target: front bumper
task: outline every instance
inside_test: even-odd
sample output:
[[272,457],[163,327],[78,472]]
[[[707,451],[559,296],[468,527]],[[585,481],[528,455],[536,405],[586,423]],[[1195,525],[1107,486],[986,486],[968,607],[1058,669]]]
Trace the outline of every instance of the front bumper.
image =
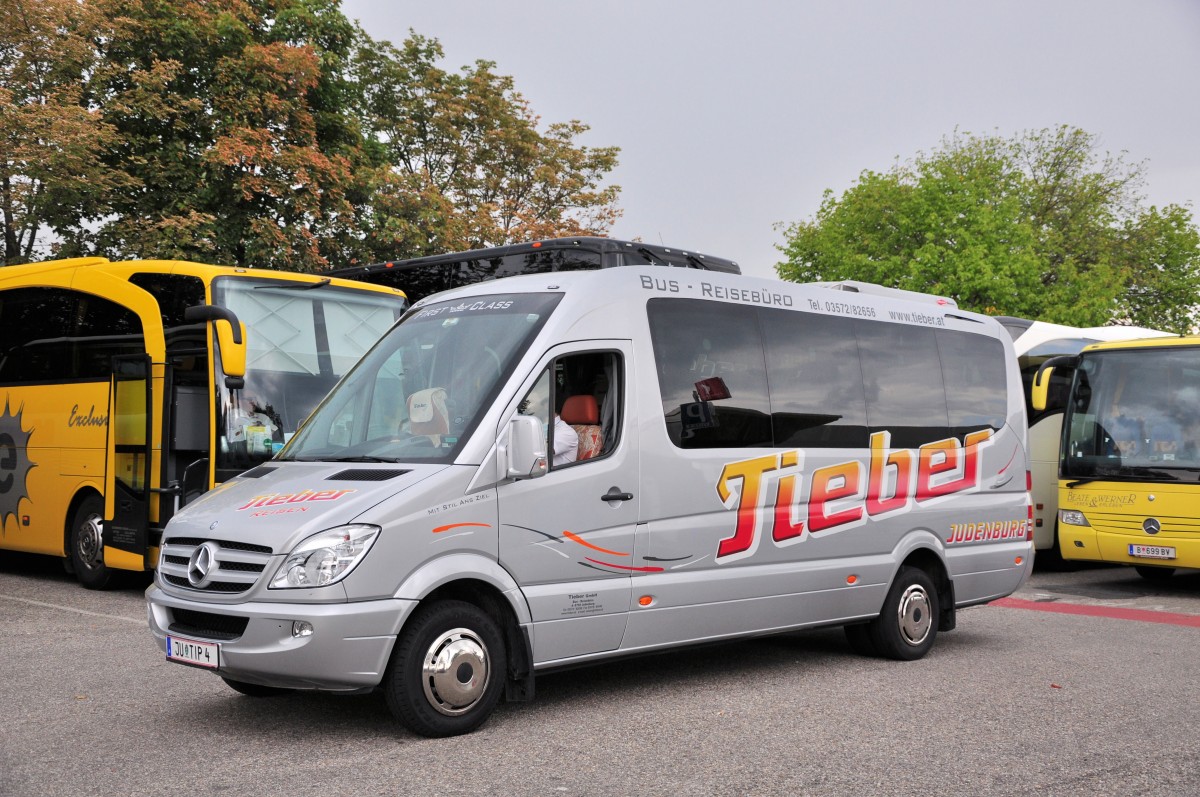
[[[273,687],[343,691],[365,690],[381,683],[399,630],[418,602],[395,599],[329,604],[306,604],[253,602],[233,605],[204,603],[168,595],[155,584],[146,591],[149,625],[158,646],[165,653],[167,635],[220,644],[218,675],[239,681]],[[305,621],[312,624],[313,634],[296,638],[291,632],[295,621]]]
[[[1129,565],[1186,568],[1200,568],[1200,536],[1192,535],[1170,534],[1149,535],[1144,533],[1133,533],[1127,534],[1085,526],[1078,526],[1059,523],[1060,550],[1064,559],[1116,563]],[[1175,549],[1175,559],[1160,559],[1130,556],[1129,545],[1163,546]]]

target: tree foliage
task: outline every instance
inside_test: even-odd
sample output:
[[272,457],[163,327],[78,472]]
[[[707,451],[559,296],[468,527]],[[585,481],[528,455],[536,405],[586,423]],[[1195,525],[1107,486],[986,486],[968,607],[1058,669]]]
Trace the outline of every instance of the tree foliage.
[[106,169],[101,155],[115,140],[115,131],[84,100],[84,80],[97,63],[92,43],[101,23],[96,7],[73,0],[0,0],[0,115],[0,232],[3,238],[3,264],[29,261],[48,251],[51,236],[73,248],[83,234],[83,220],[110,213],[110,197],[132,187],[126,175]]
[[787,225],[778,271],[782,278],[801,281],[855,279],[954,297],[963,308],[1077,325],[1096,325],[1114,321],[1175,330],[1190,328],[1200,286],[1200,257],[1189,212],[1177,206],[1145,210],[1140,207],[1141,166],[1097,152],[1097,137],[1077,129],[1064,127],[1021,134],[1013,138],[954,134],[932,153],[922,153],[885,173],[867,171],[839,198],[828,190],[814,220]]
[[367,249],[373,257],[407,256],[488,246],[560,235],[604,234],[619,214],[615,206],[619,188],[600,184],[618,160],[616,147],[591,148],[574,143],[590,128],[578,121],[552,124],[543,132],[527,101],[515,90],[512,78],[496,74],[492,62],[479,61],[456,75],[437,66],[443,55],[438,41],[413,34],[399,48],[383,42],[360,50],[356,65],[359,85],[363,88],[360,123],[385,165],[376,173],[377,190],[366,218]]
[[576,142],[589,128],[578,121],[541,126],[509,78],[483,60],[457,74],[442,71],[439,43],[415,34],[399,47],[374,40],[344,16],[336,0],[2,0],[4,19],[18,22],[0,31],[0,195],[6,263],[36,259],[34,241],[52,239],[56,255],[101,254],[117,257],[168,257],[303,270],[555,235],[606,232],[616,216],[617,187],[601,185],[616,163],[616,148],[588,148]]

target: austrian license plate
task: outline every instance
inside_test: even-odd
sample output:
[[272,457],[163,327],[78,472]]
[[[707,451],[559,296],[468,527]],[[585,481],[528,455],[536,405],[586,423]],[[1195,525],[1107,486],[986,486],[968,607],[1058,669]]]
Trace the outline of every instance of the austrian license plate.
[[1176,548],[1168,546],[1155,546],[1135,544],[1128,544],[1128,554],[1132,557],[1156,559],[1172,559],[1176,558]]
[[217,668],[219,663],[219,645],[215,643],[204,642],[168,636],[166,640],[166,658],[171,661],[199,667],[212,668]]

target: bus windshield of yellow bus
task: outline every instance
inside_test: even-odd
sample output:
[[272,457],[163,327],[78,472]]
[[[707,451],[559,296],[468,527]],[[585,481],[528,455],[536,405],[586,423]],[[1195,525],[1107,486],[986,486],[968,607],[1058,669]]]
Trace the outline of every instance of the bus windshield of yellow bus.
[[299,283],[263,278],[220,277],[213,281],[213,303],[233,311],[249,331],[244,386],[236,389],[236,380],[225,380],[217,362],[217,422],[216,481],[221,482],[267,459],[279,451],[333,385],[397,319],[402,309],[393,296],[344,289],[325,283]]
[[1200,482],[1200,351],[1194,348],[1180,347],[1093,352],[1085,355],[1075,377],[1072,401],[1066,411],[1062,471],[1063,479],[1135,480],[1142,482]]

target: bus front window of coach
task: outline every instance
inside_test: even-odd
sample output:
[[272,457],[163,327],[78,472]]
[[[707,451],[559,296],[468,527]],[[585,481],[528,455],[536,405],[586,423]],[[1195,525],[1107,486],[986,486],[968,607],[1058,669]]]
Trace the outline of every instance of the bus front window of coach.
[[329,394],[279,456],[284,460],[354,461],[451,461],[492,405],[515,364],[561,298],[561,293],[483,295],[420,307],[410,312],[377,344]]

